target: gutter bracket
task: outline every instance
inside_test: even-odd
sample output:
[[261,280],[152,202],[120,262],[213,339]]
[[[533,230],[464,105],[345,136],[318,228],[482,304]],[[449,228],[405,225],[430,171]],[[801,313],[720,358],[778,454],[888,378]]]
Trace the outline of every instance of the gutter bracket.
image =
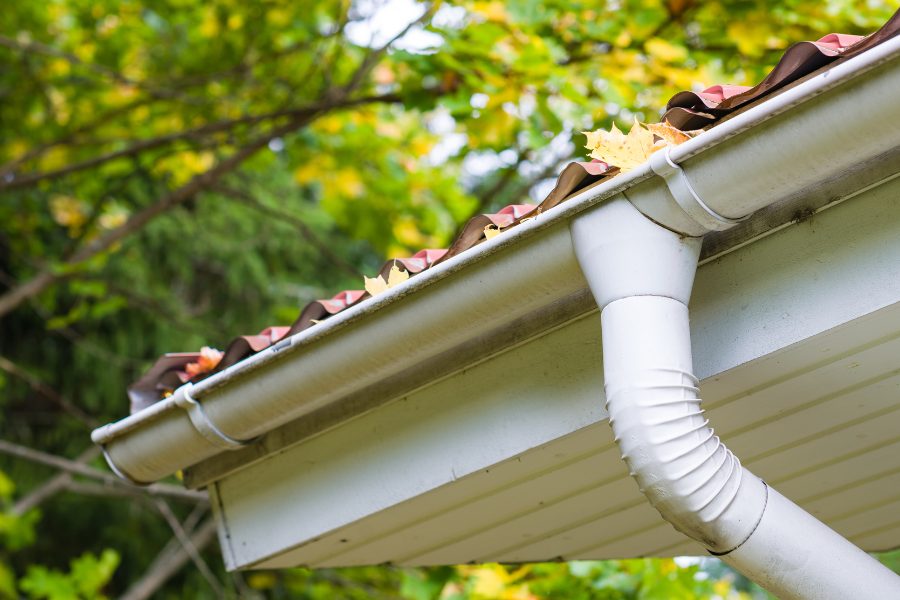
[[239,440],[230,436],[217,427],[210,419],[200,402],[193,398],[191,394],[194,385],[189,382],[180,388],[181,395],[175,400],[175,404],[186,411],[195,429],[209,442],[219,448],[226,450],[236,450],[251,444],[256,441],[258,437],[247,440]]
[[722,231],[735,226],[747,218],[747,216],[737,219],[729,218],[719,214],[703,201],[694,189],[681,166],[673,161],[670,156],[671,146],[666,148],[651,155],[649,161],[650,166],[654,173],[663,178],[670,193],[680,207],[696,222],[710,231]]

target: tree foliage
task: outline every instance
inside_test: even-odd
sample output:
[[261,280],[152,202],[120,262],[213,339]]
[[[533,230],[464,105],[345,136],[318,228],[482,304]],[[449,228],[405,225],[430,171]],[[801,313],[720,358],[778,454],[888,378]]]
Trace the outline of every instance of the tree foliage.
[[[652,119],[675,91],[721,83],[749,84],[759,80],[789,44],[835,31],[864,34],[877,28],[895,8],[889,1],[620,0],[613,3],[559,0],[413,2],[238,0],[10,0],[0,12],[0,391],[2,438],[102,469],[89,448],[88,430],[125,413],[124,390],[159,353],[223,344],[234,335],[292,321],[306,301],[362,285],[361,273],[373,273],[383,257],[445,245],[469,216],[543,191],[561,161],[582,153],[580,132]],[[204,506],[171,499],[172,508],[101,481],[19,459],[4,459],[0,481],[0,597],[96,597],[154,584],[145,576],[165,572],[166,560],[182,562],[154,588],[160,597],[264,594],[268,597],[534,598],[684,598],[724,593],[717,582],[666,560],[421,570],[383,569],[265,572],[227,579],[214,552],[190,553],[191,543],[210,545]]]

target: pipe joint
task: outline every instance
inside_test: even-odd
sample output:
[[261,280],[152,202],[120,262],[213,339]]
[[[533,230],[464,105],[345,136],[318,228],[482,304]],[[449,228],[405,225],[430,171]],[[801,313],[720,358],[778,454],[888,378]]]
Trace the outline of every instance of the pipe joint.
[[685,236],[666,229],[649,220],[623,196],[619,195],[572,222],[571,228],[576,255],[600,309],[617,300],[633,296],[659,296],[671,298],[684,304],[688,303],[703,238]]

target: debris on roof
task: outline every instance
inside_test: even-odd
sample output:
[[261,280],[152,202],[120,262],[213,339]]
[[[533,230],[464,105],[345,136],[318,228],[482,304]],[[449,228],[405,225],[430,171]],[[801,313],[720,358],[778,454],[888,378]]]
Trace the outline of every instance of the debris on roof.
[[[811,75],[861,53],[897,35],[900,30],[900,10],[880,30],[866,37],[833,33],[814,41],[799,42],[787,49],[774,69],[757,86],[716,85],[699,92],[686,91],[676,94],[669,101],[659,127],[670,125],[683,132],[708,129]],[[138,380],[128,388],[132,414],[147,407],[187,382],[197,382],[371,297],[366,290],[345,290],[328,299],[316,300],[305,306],[292,325],[269,327],[255,335],[242,336],[233,340],[221,354],[206,347],[202,352],[165,354]],[[478,215],[469,220],[448,249],[423,249],[412,256],[387,260],[376,276],[389,288],[392,271],[411,277],[447,260],[515,226],[616,175],[631,165],[615,165],[595,159],[589,162],[572,162],[563,169],[553,189],[541,203],[510,205],[493,214]],[[657,137],[664,138],[659,132],[651,129]]]

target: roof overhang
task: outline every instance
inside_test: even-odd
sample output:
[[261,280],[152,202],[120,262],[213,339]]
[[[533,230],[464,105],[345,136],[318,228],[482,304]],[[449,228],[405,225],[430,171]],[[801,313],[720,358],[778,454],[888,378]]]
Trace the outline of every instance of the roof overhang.
[[[684,553],[692,549],[645,504],[624,471],[604,423],[599,326],[589,315],[596,310],[572,249],[570,222],[604,200],[622,194],[649,216],[674,206],[663,181],[646,166],[589,189],[533,219],[194,386],[208,419],[234,439],[259,438],[258,442],[227,452],[197,431],[183,407],[183,393],[94,433],[114,464],[135,481],[152,481],[185,467],[188,485],[212,485],[230,567],[385,562],[428,564],[474,560],[528,560]],[[706,236],[692,304],[696,369],[715,417],[738,453],[745,433],[746,454],[764,463],[770,456],[794,463],[786,472],[759,467],[760,475],[787,478],[780,488],[790,494],[794,480],[820,487],[857,456],[897,446],[896,436],[882,432],[869,451],[853,444],[854,422],[821,465],[824,449],[792,455],[779,435],[792,415],[826,414],[819,435],[828,436],[848,415],[841,411],[858,390],[878,384],[896,390],[895,367],[881,360],[900,334],[900,259],[897,194],[900,157],[894,126],[900,116],[900,40],[895,39],[821,74],[813,76],[671,151],[701,197],[726,195],[737,216],[762,195],[772,204],[736,227]],[[900,427],[893,406],[876,406],[877,426]],[[826,377],[864,373],[866,377],[843,379],[840,395],[818,385]],[[888,538],[872,533],[865,545],[882,548]],[[897,499],[888,493],[881,506],[896,509]],[[788,381],[800,387],[786,395],[780,386]],[[898,522],[885,529],[897,539]],[[837,413],[820,408],[830,401]]]

